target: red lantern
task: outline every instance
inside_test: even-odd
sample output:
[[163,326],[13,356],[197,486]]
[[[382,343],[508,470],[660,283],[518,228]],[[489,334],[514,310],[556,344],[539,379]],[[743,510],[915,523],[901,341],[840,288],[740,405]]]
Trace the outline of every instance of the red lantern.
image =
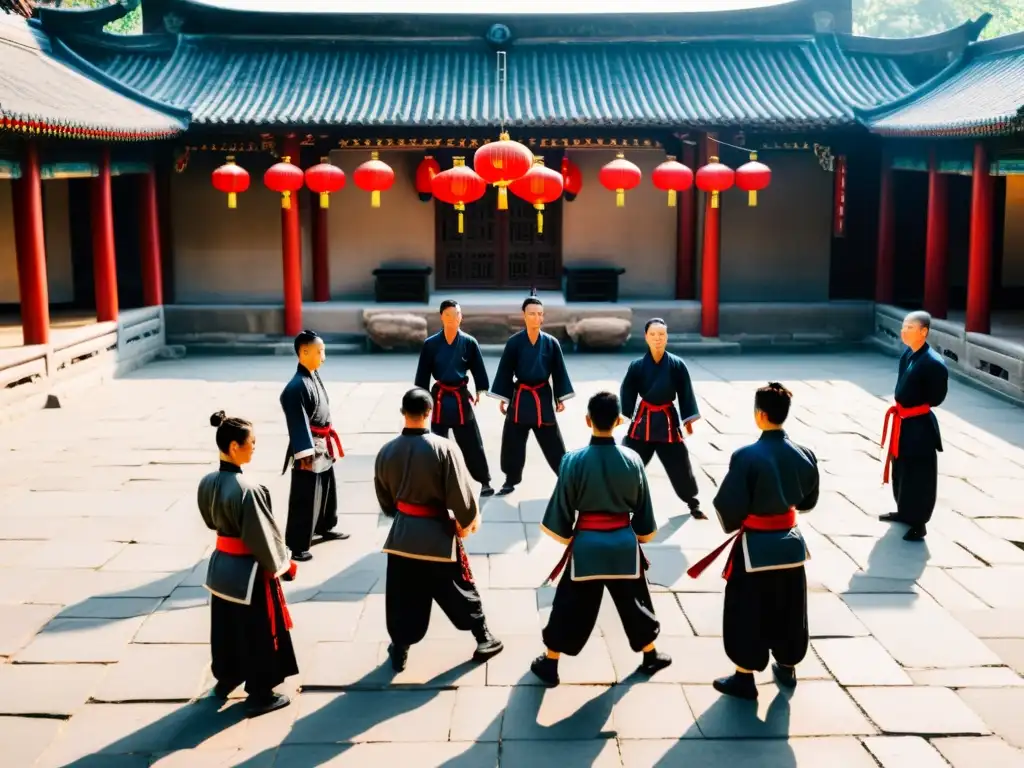
[[566,202],[573,202],[581,191],[583,185],[583,181],[581,172],[577,165],[564,156],[562,160],[561,171],[563,178],[563,182],[564,194]]
[[676,207],[677,192],[689,189],[693,183],[694,175],[691,169],[685,165],[677,161],[675,157],[670,155],[666,160],[655,168],[652,173],[652,182],[656,188],[668,192],[668,207]]
[[432,179],[442,171],[437,160],[430,155],[426,155],[420,163],[417,169],[415,179],[415,187],[421,201],[426,202],[430,201],[432,194]]
[[614,160],[602,167],[599,173],[599,181],[605,188],[616,192],[616,207],[625,207],[625,191],[635,188],[640,183],[642,175],[638,166],[625,159],[624,153],[618,152]]
[[757,161],[757,152],[751,152],[749,162],[739,167],[735,173],[735,182],[736,186],[749,193],[748,204],[751,208],[757,206],[757,191],[765,189],[769,185],[771,177],[771,172],[769,167]]
[[305,175],[306,186],[312,191],[320,195],[320,207],[325,209],[329,207],[329,195],[339,191],[344,188],[346,181],[345,173],[338,167],[329,163],[329,157],[321,157],[321,163],[306,170]]
[[380,207],[381,192],[389,190],[393,185],[395,176],[392,168],[380,160],[378,151],[372,151],[370,160],[363,163],[353,172],[353,181],[361,190],[371,192],[371,207],[376,208]]
[[545,167],[543,158],[537,157],[532,167],[526,174],[510,184],[509,189],[517,196],[533,205],[537,212],[537,230],[539,234],[543,233],[543,216],[544,204],[556,201],[561,197],[563,190],[563,178],[560,173]]
[[453,205],[458,212],[458,231],[461,235],[464,230],[464,216],[465,204],[474,202],[480,199],[486,192],[487,184],[484,179],[473,170],[465,166],[465,157],[455,157],[453,167],[434,176],[431,187],[433,195],[442,202]]
[[733,170],[718,162],[719,158],[715,156],[710,156],[708,164],[698,170],[696,176],[696,185],[702,191],[711,193],[711,208],[719,208],[719,193],[733,187],[735,174]]
[[304,181],[303,172],[296,166],[292,164],[290,156],[282,156],[281,161],[272,166],[266,172],[264,176],[264,183],[271,190],[282,194],[282,209],[291,209],[291,194],[302,188]]
[[212,176],[212,184],[217,191],[228,194],[228,209],[237,209],[237,194],[244,192],[250,187],[250,175],[246,170],[235,164],[235,156],[227,156],[225,164],[213,171]]
[[498,187],[498,210],[508,210],[507,189],[510,183],[523,176],[529,171],[533,163],[533,153],[523,144],[511,141],[508,133],[501,133],[498,141],[489,143],[476,150],[474,157],[474,169],[486,182]]

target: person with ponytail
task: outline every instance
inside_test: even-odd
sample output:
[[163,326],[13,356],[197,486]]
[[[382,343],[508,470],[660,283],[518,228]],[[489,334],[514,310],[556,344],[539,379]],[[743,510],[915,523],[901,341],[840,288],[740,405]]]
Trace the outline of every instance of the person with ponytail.
[[808,646],[807,586],[804,564],[810,556],[798,526],[797,513],[814,509],[819,497],[819,472],[814,452],[791,441],[782,427],[791,407],[792,393],[778,382],[771,382],[754,393],[754,419],[761,432],[759,440],[734,452],[726,475],[713,502],[724,531],[734,535],[686,572],[695,579],[732,543],[723,576],[727,580],[724,599],[723,640],[727,656],[736,666],[735,674],[715,680],[713,686],[718,692],[744,699],[757,699],[754,672],[766,669],[771,655],[773,675],[780,686],[791,689],[797,682],[795,667],[804,659]]
[[220,467],[200,480],[197,502],[206,526],[217,533],[216,548],[211,556],[204,586],[211,594],[211,638],[212,672],[217,682],[214,695],[225,699],[238,685],[246,685],[248,716],[253,717],[288,706],[289,698],[273,690],[288,677],[299,673],[289,629],[293,626],[279,580],[294,580],[298,566],[289,559],[284,540],[273,516],[268,489],[242,475],[242,466],[250,462],[257,443],[251,422],[218,412],[210,417],[210,425],[216,428],[215,441],[220,453]]

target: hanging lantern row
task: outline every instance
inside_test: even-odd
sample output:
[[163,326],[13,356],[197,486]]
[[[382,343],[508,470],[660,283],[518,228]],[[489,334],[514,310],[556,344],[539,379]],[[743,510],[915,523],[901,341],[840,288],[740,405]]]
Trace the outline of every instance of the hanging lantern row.
[[554,202],[562,196],[564,187],[563,177],[560,173],[546,167],[543,158],[536,157],[533,165],[527,173],[509,185],[509,189],[518,197],[533,205],[537,212],[537,234],[543,233],[543,213],[545,204]]
[[677,192],[687,190],[692,186],[694,178],[693,170],[678,161],[674,156],[667,156],[666,161],[657,166],[652,173],[652,181],[656,189],[668,192],[668,207],[675,207],[677,200]]
[[464,157],[455,157],[453,167],[434,176],[431,183],[431,189],[434,197],[443,202],[454,206],[458,214],[458,234],[464,234],[464,213],[466,204],[475,202],[485,195],[487,185],[486,181],[472,169],[466,166]]
[[212,175],[212,184],[217,191],[228,195],[228,209],[237,209],[237,195],[248,190],[250,183],[250,176],[248,172],[236,164],[234,156],[227,156],[225,165],[216,169]]
[[326,210],[329,206],[329,195],[338,192],[344,188],[347,179],[342,169],[330,163],[328,157],[321,157],[321,162],[305,171],[305,181],[308,188],[315,193],[319,194],[321,208]]

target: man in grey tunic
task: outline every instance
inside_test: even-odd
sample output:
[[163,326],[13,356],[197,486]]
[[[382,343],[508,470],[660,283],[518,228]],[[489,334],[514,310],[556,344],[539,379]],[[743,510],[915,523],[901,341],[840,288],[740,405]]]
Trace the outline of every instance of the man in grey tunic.
[[405,668],[410,647],[423,639],[428,628],[432,604],[435,600],[457,629],[472,632],[478,644],[473,658],[480,663],[503,651],[503,645],[487,629],[481,601],[461,539],[477,530],[480,523],[478,504],[470,484],[470,476],[456,444],[429,432],[432,398],[424,389],[414,388],[404,395],[401,409],[406,423],[401,435],[380,448],[375,465],[375,489],[382,512],[395,520],[382,550],[388,555],[386,583],[386,621],[392,642],[388,650],[396,672]]
[[610,593],[633,651],[644,653],[639,671],[650,675],[671,664],[671,657],[654,649],[660,626],[653,607],[645,572],[647,565],[639,544],[653,539],[657,529],[643,462],[635,451],[615,444],[613,429],[623,423],[618,395],[599,391],[588,403],[587,423],[593,434],[590,445],[566,454],[559,469],[558,480],[541,523],[542,530],[568,548],[548,580],[553,582],[561,572],[549,621],[542,633],[547,652],[534,660],[530,669],[549,687],[559,684],[558,659],[562,653],[577,656],[585,645],[595,625],[605,589]]

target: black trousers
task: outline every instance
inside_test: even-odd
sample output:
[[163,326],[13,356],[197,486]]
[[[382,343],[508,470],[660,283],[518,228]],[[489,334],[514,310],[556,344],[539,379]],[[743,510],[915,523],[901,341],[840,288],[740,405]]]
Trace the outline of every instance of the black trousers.
[[574,656],[581,652],[594,629],[605,589],[610,593],[621,620],[632,650],[638,652],[656,640],[660,631],[660,623],[656,617],[645,574],[635,579],[618,579],[575,581],[571,580],[571,569],[566,567],[557,586],[549,621],[542,634],[545,645],[549,650]]
[[433,601],[437,603],[457,629],[465,631],[481,630],[486,624],[480,595],[475,584],[465,579],[459,563],[425,561],[388,553],[385,604],[388,633],[395,645],[408,647],[421,641],[427,632]]
[[921,455],[902,456],[892,461],[892,485],[893,495],[897,505],[897,513],[903,521],[913,526],[927,524],[931,519],[936,502],[937,490],[937,454],[934,450]]
[[477,419],[473,418],[461,425],[445,425],[431,422],[431,432],[447,439],[450,433],[461,450],[471,477],[477,482],[489,486],[491,478]]
[[723,637],[726,654],[737,667],[753,671],[761,671],[767,667],[770,653],[781,665],[794,666],[803,660],[808,649],[809,637],[807,614],[807,587],[804,567],[749,573],[745,572],[741,550],[734,559],[732,573],[725,590],[723,620]]
[[285,625],[281,603],[275,590],[271,590],[277,635],[276,651],[270,624],[263,575],[258,573],[250,605],[242,605],[211,595],[211,638],[212,672],[218,682],[234,686],[244,683],[246,692],[251,695],[267,694],[288,677],[298,674],[298,667],[290,634]]
[[664,468],[676,495],[687,504],[691,511],[700,508],[698,489],[687,447],[682,440],[673,443],[663,442],[648,442],[625,436],[621,444],[637,452],[646,467],[656,453]]
[[321,535],[333,529],[338,524],[337,507],[337,485],[333,466],[328,470],[318,473],[303,470],[293,469],[291,475],[288,515],[284,541],[292,553],[308,552],[315,534]]
[[547,462],[556,476],[562,459],[566,452],[563,439],[557,423],[543,426],[517,424],[510,418],[506,418],[503,428],[500,457],[501,469],[506,477],[506,483],[514,486],[522,483],[522,475],[526,459],[527,441],[531,431],[535,435]]

